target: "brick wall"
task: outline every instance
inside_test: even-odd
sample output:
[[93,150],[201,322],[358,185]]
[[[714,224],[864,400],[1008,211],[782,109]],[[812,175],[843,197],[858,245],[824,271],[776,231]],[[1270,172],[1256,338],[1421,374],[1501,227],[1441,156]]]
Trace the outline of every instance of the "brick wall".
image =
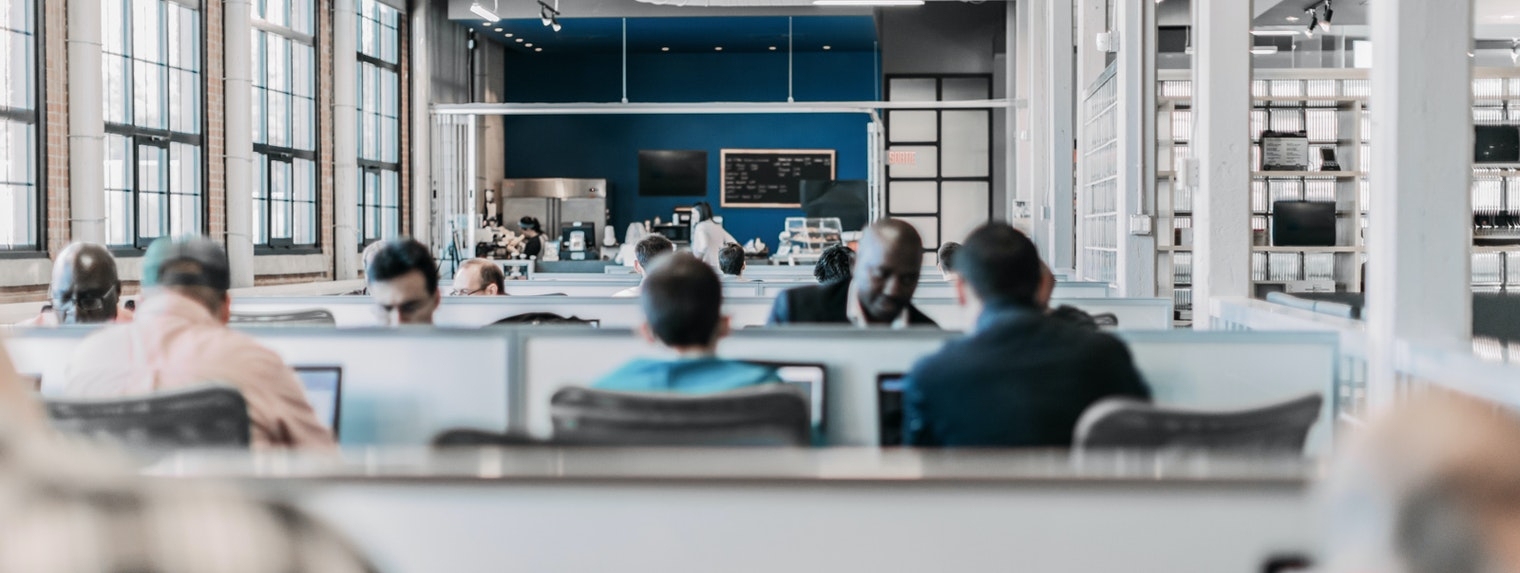
[[[398,82],[399,90],[399,134],[398,157],[400,164],[400,192],[399,210],[401,221],[399,227],[402,235],[413,235],[411,210],[412,198],[410,182],[411,173],[410,150],[410,97],[411,93],[409,65],[410,61],[410,21],[406,14],[402,14],[398,23],[399,45],[399,61],[400,65]],[[419,240],[427,241],[425,237]]]
[[69,169],[67,51],[67,2],[50,1],[44,3],[42,38],[45,62],[44,79],[46,149],[41,151],[45,159],[45,184],[47,219],[45,230],[49,254],[56,254],[70,242]]
[[205,26],[205,36],[203,76],[205,93],[204,100],[206,140],[203,151],[205,173],[203,179],[205,183],[203,199],[207,212],[206,226],[207,236],[226,244],[226,170],[225,113],[237,113],[225,108],[225,67],[223,2],[219,0],[205,0],[202,7],[202,21]]

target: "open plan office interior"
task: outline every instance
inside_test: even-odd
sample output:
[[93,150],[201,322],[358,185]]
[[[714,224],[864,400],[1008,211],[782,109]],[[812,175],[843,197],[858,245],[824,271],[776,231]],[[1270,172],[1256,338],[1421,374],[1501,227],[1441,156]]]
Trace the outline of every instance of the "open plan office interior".
[[1520,569],[1520,90],[1520,0],[0,0],[0,540],[0,570],[33,572],[910,571],[1465,572]]

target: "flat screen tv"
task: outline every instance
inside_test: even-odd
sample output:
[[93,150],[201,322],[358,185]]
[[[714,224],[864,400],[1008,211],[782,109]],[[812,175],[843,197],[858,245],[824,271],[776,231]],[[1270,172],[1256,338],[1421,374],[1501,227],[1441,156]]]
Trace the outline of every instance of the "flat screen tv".
[[1332,202],[1302,201],[1278,201],[1273,203],[1272,240],[1274,246],[1334,246],[1336,242],[1336,204]]
[[843,231],[861,231],[866,226],[869,215],[869,205],[867,180],[801,180],[799,187],[800,199],[805,216],[811,218],[839,217]]
[[1475,150],[1474,163],[1513,163],[1520,162],[1520,127],[1512,125],[1476,125],[1475,130],[1474,144]]
[[639,166],[639,196],[705,196],[707,192],[707,151],[659,150],[640,150],[638,154]]

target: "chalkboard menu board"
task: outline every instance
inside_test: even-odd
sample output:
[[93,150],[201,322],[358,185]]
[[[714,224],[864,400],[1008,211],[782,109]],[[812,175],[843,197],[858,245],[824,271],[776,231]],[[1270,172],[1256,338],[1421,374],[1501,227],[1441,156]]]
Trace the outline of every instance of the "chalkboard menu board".
[[799,185],[802,180],[835,180],[835,150],[795,150],[723,149],[721,153],[722,181],[722,207],[800,207]]

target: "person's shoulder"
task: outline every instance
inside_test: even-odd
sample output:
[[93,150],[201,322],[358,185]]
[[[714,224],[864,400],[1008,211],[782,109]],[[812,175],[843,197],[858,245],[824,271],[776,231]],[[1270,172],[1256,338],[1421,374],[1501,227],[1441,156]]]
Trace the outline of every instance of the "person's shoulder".
[[593,389],[619,391],[648,391],[651,387],[651,380],[657,377],[663,378],[662,373],[669,368],[669,361],[643,357],[630,360],[611,372],[603,376],[591,385]]

